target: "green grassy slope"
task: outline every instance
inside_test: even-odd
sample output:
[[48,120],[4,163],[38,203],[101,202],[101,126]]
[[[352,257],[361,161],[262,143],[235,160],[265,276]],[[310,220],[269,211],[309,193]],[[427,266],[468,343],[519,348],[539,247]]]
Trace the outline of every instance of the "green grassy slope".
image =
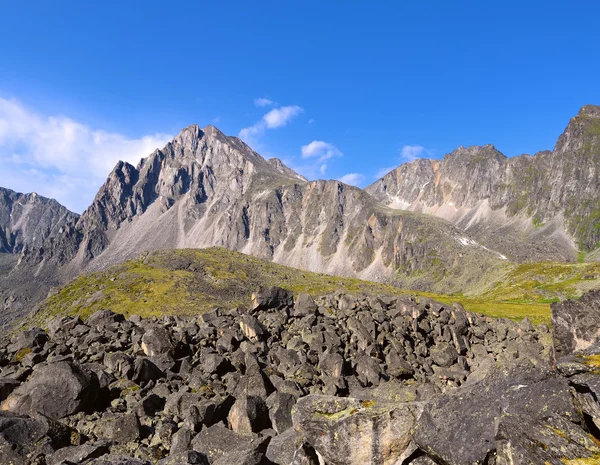
[[[316,295],[338,291],[354,293],[401,295],[411,292],[384,284],[343,277],[337,277],[295,269],[220,248],[190,249],[154,252],[97,273],[82,275],[58,290],[43,302],[30,323],[41,324],[54,316],[66,314],[81,315],[84,319],[97,310],[106,308],[127,315],[149,316],[166,314],[185,315],[201,313],[217,306],[223,307],[246,306],[249,302],[251,293],[260,286],[278,285],[298,293],[304,292]],[[442,295],[416,292],[443,302],[459,301],[469,310],[494,316],[520,319],[527,316],[535,323],[548,322],[550,313],[549,303],[560,299],[579,296],[588,289],[600,287],[600,263],[561,264],[543,263],[515,266],[480,295]]]

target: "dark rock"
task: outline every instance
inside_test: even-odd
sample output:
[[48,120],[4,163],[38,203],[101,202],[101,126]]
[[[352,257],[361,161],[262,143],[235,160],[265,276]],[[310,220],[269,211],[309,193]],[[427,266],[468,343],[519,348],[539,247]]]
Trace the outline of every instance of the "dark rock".
[[109,444],[105,442],[101,441],[100,442],[84,444],[85,445],[66,447],[58,450],[54,453],[46,458],[47,465],[60,465],[64,463],[82,463],[88,460],[100,457],[109,452]]
[[296,402],[296,398],[290,394],[274,391],[267,399],[266,404],[269,410],[269,416],[272,427],[279,435],[293,426],[291,411]]
[[250,315],[246,315],[248,314],[242,316],[239,324],[242,331],[245,336],[249,339],[255,340],[262,339],[266,332],[262,325],[258,321],[257,319]]
[[267,459],[276,464],[283,464],[287,465],[292,463],[296,451],[299,446],[296,442],[296,431],[292,428],[290,428],[272,438],[265,453]]
[[356,363],[355,371],[358,378],[364,386],[378,386],[381,375],[381,369],[378,361],[374,358],[367,355],[362,355],[364,356],[359,357]]
[[195,451],[187,451],[179,452],[175,454],[171,454],[170,456],[159,461],[157,465],[211,465],[206,455]]
[[482,463],[495,448],[494,438],[496,430],[495,424],[501,416],[508,414],[520,414],[528,416],[533,421],[554,414],[576,421],[582,421],[573,405],[568,383],[547,370],[534,368],[530,365],[498,370],[479,382],[462,388],[452,393],[443,394],[435,401],[428,403],[415,429],[415,443],[429,455],[448,465],[461,465],[467,463]]
[[50,454],[58,449],[71,445],[73,430],[57,422],[41,416],[34,418],[14,414],[7,412],[0,412],[0,463],[9,465],[29,465],[29,455],[40,453]]
[[310,295],[301,293],[298,297],[291,311],[292,315],[298,317],[313,315],[317,312],[318,307],[314,300]]
[[270,427],[269,412],[263,398],[256,396],[246,396],[248,395],[237,398],[230,411],[228,417],[228,421],[233,431],[239,434],[248,435],[261,431]]
[[510,465],[541,464],[562,465],[570,463],[578,464],[597,463],[600,459],[600,447],[595,439],[579,426],[557,415],[553,415],[535,420],[523,415],[511,415],[505,414],[500,418],[496,438],[496,465]]
[[191,449],[191,443],[194,434],[193,430],[184,427],[178,430],[172,437],[171,445],[170,450],[171,454],[177,455],[183,452],[187,451]]
[[21,383],[17,380],[8,378],[0,378],[0,401],[4,401]]
[[174,349],[174,345],[171,339],[171,335],[168,329],[159,326],[155,326],[147,330],[142,337],[141,344],[142,349],[148,357],[153,357],[164,354],[168,354],[173,355]]
[[100,424],[97,428],[97,435],[103,439],[109,440],[121,444],[135,441],[139,439],[141,434],[140,427],[140,422],[135,414],[120,414],[104,419],[102,419]]
[[459,355],[455,348],[448,344],[438,344],[433,347],[430,350],[431,357],[434,363],[441,367],[448,367],[454,364],[458,359]]
[[132,381],[138,384],[143,383],[150,381],[154,381],[165,377],[165,373],[150,360],[146,358],[140,357],[135,360]]
[[262,289],[252,294],[252,310],[277,309],[293,305],[293,294],[291,291],[277,287],[271,287]]
[[93,459],[84,465],[152,465],[149,461],[126,456],[109,454],[111,455],[104,455],[99,458]]
[[54,419],[59,419],[72,414],[83,411],[89,411],[93,409],[99,392],[99,384],[96,376],[83,369],[80,365],[70,362],[58,362],[41,366],[35,370],[29,381],[18,387],[2,404],[2,409],[25,414],[32,411],[36,411]]
[[86,325],[93,327],[97,327],[114,326],[119,324],[125,321],[125,317],[123,315],[112,312],[108,310],[99,310],[90,316],[86,321]]
[[248,449],[258,441],[254,436],[241,435],[221,425],[214,425],[204,429],[193,438],[191,445],[193,450],[206,454],[212,463],[227,453],[240,449]]
[[586,293],[577,301],[569,300],[551,304],[552,316],[552,329],[555,358],[556,360],[577,350],[582,350],[595,343],[600,343],[600,291],[597,290]]

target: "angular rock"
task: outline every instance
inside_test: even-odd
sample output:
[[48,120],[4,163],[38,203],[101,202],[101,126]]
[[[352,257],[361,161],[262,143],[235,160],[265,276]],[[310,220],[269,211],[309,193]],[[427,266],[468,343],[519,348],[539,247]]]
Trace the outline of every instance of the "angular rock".
[[239,434],[248,435],[259,432],[270,427],[269,413],[266,405],[261,397],[253,396],[242,396],[236,400],[231,409],[228,416],[228,421],[233,431]]
[[293,305],[293,294],[291,291],[278,287],[270,287],[263,289],[261,289],[252,294],[252,310],[277,309]]
[[193,438],[191,445],[193,450],[199,452],[206,454],[212,463],[227,453],[240,449],[248,449],[258,441],[254,436],[241,435],[221,425],[213,425],[213,426],[203,429]]
[[595,343],[600,343],[600,290],[587,292],[578,301],[568,300],[551,304],[552,316],[552,331],[555,356],[556,360],[573,352],[585,349]]
[[155,364],[150,360],[146,358],[140,357],[135,360],[132,381],[138,384],[157,380],[161,378],[165,377],[165,373]]
[[76,446],[61,448],[51,455],[46,457],[46,461],[47,465],[61,465],[65,463],[81,463],[85,461],[103,456],[109,452],[109,444],[105,442],[101,441],[100,442],[92,443]]
[[371,463],[394,465],[408,448],[412,440],[412,431],[417,423],[423,405],[417,403],[382,403],[374,401],[314,395],[310,395],[299,399],[292,412],[293,421],[295,429],[305,443],[309,444],[326,463],[355,465]]
[[524,415],[511,415],[505,414],[500,419],[496,436],[496,465],[518,465],[539,464],[562,465],[572,463],[600,463],[600,447],[592,436],[577,425],[559,416],[555,415],[536,420]]
[[71,445],[73,430],[57,422],[41,416],[33,418],[6,412],[0,412],[0,463],[9,465],[29,465],[29,455],[37,452],[49,454],[60,448]]
[[494,441],[497,421],[505,414],[521,414],[529,416],[532,421],[554,414],[575,421],[582,421],[581,417],[574,407],[568,383],[548,370],[535,368],[528,365],[497,370],[480,382],[462,388],[454,392],[443,394],[436,400],[427,405],[417,425],[414,438],[417,445],[429,455],[445,464],[452,465],[462,465],[468,463],[483,463],[495,448]]
[[298,317],[314,315],[318,308],[318,307],[313,298],[308,294],[300,293],[291,311],[291,315]]
[[96,376],[83,369],[80,365],[72,362],[57,362],[41,366],[35,370],[29,381],[18,387],[2,404],[2,409],[18,413],[26,414],[35,411],[54,419],[59,419],[78,412],[93,410],[99,391],[99,384]]

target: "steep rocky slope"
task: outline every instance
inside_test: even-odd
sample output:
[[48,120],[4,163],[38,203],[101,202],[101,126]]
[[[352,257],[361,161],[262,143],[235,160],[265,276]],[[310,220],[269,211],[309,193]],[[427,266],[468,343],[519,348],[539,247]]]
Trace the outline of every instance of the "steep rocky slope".
[[540,152],[533,156],[506,157],[491,145],[467,147],[461,147],[439,160],[420,159],[400,166],[370,186],[366,190],[381,202],[393,208],[421,212],[438,216],[449,220],[485,245],[492,246],[511,259],[519,261],[552,260],[576,260],[578,250],[586,252],[596,249],[600,244],[600,172],[600,107],[590,105],[582,107],[577,117],[572,118],[553,151]]
[[49,239],[57,236],[66,225],[76,220],[78,216],[54,200],[40,196],[35,193],[27,194],[22,194],[0,187],[0,253],[20,253],[25,247],[40,247]]
[[46,297],[49,288],[63,282],[68,276],[61,277],[60,272],[53,265],[43,270],[29,266],[17,267],[19,259],[32,251],[43,250],[44,244],[57,239],[80,217],[54,200],[34,194],[22,194],[0,187],[0,326],[13,321],[41,300]]
[[303,269],[341,275],[365,277],[415,287],[446,290],[479,286],[486,274],[504,266],[501,255],[483,247],[446,221],[424,215],[394,210],[380,205],[362,190],[334,181],[308,182],[278,161],[267,161],[237,138],[226,136],[212,126],[202,129],[190,125],[162,150],[157,150],[136,167],[121,162],[117,165],[89,208],[58,237],[51,237],[42,248],[27,254],[24,261],[30,265],[57,264],[75,274],[83,270],[97,270],[133,257],[144,251],[171,248],[221,246]]

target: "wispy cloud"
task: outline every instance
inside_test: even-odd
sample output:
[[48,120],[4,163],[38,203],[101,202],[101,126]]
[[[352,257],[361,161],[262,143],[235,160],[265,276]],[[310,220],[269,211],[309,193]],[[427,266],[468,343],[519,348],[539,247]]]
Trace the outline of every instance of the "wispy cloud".
[[400,155],[403,160],[408,161],[413,161],[418,158],[419,158],[426,153],[424,147],[419,145],[404,145],[400,151]]
[[254,105],[257,107],[265,107],[273,105],[274,103],[273,101],[267,98],[257,98],[255,99],[254,100]]
[[364,182],[365,178],[365,176],[359,173],[349,173],[339,178],[339,182],[340,181],[346,184],[355,186],[359,186]]
[[42,195],[54,198],[74,211],[80,212],[90,204],[96,192],[116,163],[121,160],[136,164],[141,158],[166,145],[173,136],[159,133],[132,138],[125,135],[94,128],[65,116],[55,115],[50,116],[41,114],[17,101],[0,98],[0,186],[24,192],[35,191]]
[[285,106],[273,109],[264,115],[260,120],[250,127],[244,128],[239,132],[239,137],[246,142],[250,144],[255,143],[257,138],[263,134],[268,129],[273,129],[286,126],[293,118],[300,114],[304,110],[299,106],[293,105],[291,106]]

